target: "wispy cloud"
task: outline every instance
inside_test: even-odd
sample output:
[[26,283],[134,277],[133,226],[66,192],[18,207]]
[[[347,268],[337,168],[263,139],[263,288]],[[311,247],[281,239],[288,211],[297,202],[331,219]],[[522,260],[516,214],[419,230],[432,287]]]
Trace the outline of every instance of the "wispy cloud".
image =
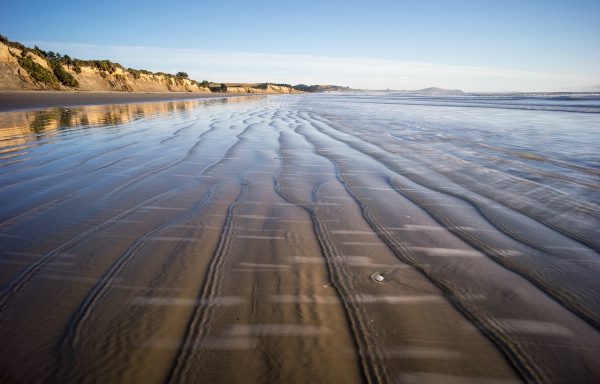
[[276,54],[133,46],[105,46],[74,43],[31,41],[28,45],[36,44],[46,50],[57,51],[81,58],[109,59],[130,67],[169,72],[186,71],[193,78],[200,80],[239,82],[268,82],[347,85],[355,88],[378,89],[416,89],[432,86],[473,91],[547,91],[587,89],[600,82],[600,76],[596,77],[587,75],[547,73],[512,69],[454,65],[369,58],[342,58],[302,55]]

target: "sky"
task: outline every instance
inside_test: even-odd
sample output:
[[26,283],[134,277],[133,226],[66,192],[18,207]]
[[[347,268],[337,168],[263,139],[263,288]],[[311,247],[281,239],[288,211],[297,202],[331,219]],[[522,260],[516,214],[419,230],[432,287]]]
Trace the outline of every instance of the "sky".
[[272,82],[318,84],[335,84],[367,89],[416,89],[433,86],[471,91],[533,91],[600,90],[600,0],[410,0],[336,0],[272,1],[268,0],[154,1],[18,1],[9,1],[2,5],[0,16],[0,33],[12,40],[85,59],[110,59],[129,67],[168,72],[186,71],[193,79],[223,82]]

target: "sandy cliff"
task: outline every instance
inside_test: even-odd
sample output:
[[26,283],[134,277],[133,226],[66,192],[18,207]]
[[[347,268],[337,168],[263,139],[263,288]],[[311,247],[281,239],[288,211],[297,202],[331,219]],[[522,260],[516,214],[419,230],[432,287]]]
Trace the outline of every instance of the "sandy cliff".
[[290,86],[286,86],[267,83],[224,83],[226,87],[224,91],[221,87],[221,83],[210,83],[209,88],[215,91],[221,92],[232,93],[255,93],[259,94],[264,93],[302,93],[301,91],[297,90]]
[[77,74],[71,71],[72,75],[77,79],[80,85],[78,90],[95,91],[115,91],[138,92],[211,92],[208,88],[192,83],[192,80],[185,78],[167,77],[166,75],[150,74],[140,74],[138,78],[128,71],[121,68],[116,68],[114,72],[110,73],[91,67],[81,67],[81,73]]
[[78,87],[69,87],[59,83],[52,85],[42,81],[34,79],[27,69],[20,65],[18,57],[30,58],[42,67],[52,72],[48,60],[31,50],[27,51],[12,47],[0,42],[0,90],[43,90],[54,89],[61,90],[102,91],[153,92],[167,92],[171,91],[182,92],[211,92],[208,88],[202,86],[190,79],[160,74],[134,74],[120,67],[111,68],[108,72],[98,68],[85,65],[79,67],[80,71],[76,72],[74,66],[60,64],[63,69],[77,80]]
[[16,58],[11,54],[13,50],[4,44],[0,43],[0,88],[8,90],[39,89],[43,89],[44,88],[39,88],[34,85],[32,80],[27,73],[20,67]]

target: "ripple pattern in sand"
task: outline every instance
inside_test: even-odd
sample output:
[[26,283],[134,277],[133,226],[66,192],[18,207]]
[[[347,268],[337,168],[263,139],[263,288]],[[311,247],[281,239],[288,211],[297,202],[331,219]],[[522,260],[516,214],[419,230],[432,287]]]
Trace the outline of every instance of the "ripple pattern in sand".
[[[517,147],[507,138],[495,137],[475,106],[446,103],[330,95],[326,96],[285,96],[96,107],[5,114],[0,127],[0,233],[0,382],[108,382],[183,383],[206,382],[503,382],[561,383],[598,381],[599,318],[598,251],[598,170],[591,161],[579,162],[570,154],[545,149],[533,153]],[[526,133],[509,125],[516,121],[593,126],[593,111],[580,115],[573,109],[486,107],[487,114],[503,120],[516,138]],[[441,127],[440,120],[457,128],[453,132]]]

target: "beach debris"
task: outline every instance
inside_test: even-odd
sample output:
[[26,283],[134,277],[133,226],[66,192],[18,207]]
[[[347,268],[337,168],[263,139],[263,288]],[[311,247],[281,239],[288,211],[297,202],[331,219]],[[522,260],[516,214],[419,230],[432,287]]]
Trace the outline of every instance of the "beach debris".
[[380,274],[379,273],[375,273],[371,275],[371,279],[377,282],[382,282],[384,281],[384,277]]

